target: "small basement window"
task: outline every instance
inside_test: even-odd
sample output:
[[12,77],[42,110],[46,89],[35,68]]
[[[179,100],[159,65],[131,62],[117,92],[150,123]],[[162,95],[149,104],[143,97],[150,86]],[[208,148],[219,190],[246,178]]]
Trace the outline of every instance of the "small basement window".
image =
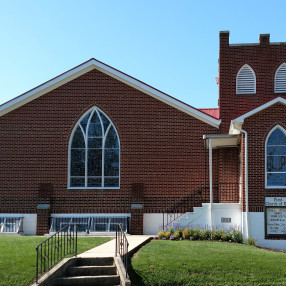
[[91,217],[55,217],[51,218],[51,225],[50,232],[56,232],[65,226],[71,224],[78,224],[78,232],[83,233],[88,233],[86,234],[101,232],[116,232],[116,224],[121,224],[124,232],[129,233],[129,221],[130,217],[124,216],[112,217],[95,216]]
[[231,223],[231,218],[221,217],[221,223]]
[[0,233],[19,233],[23,231],[23,217],[0,217]]

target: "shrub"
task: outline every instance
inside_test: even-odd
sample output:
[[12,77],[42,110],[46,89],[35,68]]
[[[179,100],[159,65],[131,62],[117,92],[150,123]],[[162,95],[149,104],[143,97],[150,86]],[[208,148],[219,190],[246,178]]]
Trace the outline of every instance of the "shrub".
[[205,239],[206,240],[211,238],[211,233],[210,229],[207,229],[203,230],[203,239]]
[[214,230],[212,234],[212,239],[217,240],[221,240],[224,233],[224,231],[222,230]]
[[183,238],[186,239],[190,239],[191,235],[190,231],[187,229],[185,230],[183,230],[182,235]]
[[256,240],[253,238],[248,238],[246,242],[247,245],[254,246],[256,245]]
[[229,233],[223,233],[221,237],[221,240],[226,241],[231,241],[232,239],[231,234]]
[[231,236],[231,240],[237,243],[243,243],[243,237],[241,231],[237,230],[234,230],[230,232]]
[[180,232],[178,231],[176,231],[176,233],[175,231],[173,235],[175,239],[180,239],[182,237]]
[[168,231],[164,233],[164,237],[167,239],[170,239],[171,233]]
[[173,235],[175,231],[174,232],[174,228],[169,228],[167,231],[168,233],[169,231],[171,235]]
[[176,229],[176,232],[179,232],[180,236],[180,238],[183,236],[182,233],[184,229],[180,228]]
[[[238,243],[242,243],[243,241],[243,237],[241,231],[237,230],[233,230],[229,232],[224,232],[224,230],[222,229],[218,229],[213,231],[212,233],[210,229],[204,229],[204,230],[197,228],[190,228],[184,229],[184,230],[180,228],[175,231],[173,230],[175,229],[171,228],[167,231],[160,231],[155,238],[157,238],[167,240],[171,239],[172,240],[186,239],[187,240],[191,239],[192,240],[207,240],[211,239],[221,241],[232,241]],[[245,242],[250,245],[255,245],[255,241],[253,238],[248,240],[250,241]]]
[[201,232],[202,232],[199,228],[195,228],[190,231],[192,235],[194,241],[195,240],[200,240],[201,238]]
[[165,235],[164,231],[160,231],[157,235],[159,239],[162,239]]

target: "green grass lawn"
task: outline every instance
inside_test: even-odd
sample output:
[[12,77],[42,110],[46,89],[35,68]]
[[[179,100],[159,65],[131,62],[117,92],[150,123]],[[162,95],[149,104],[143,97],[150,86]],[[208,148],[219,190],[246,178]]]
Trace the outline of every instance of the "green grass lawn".
[[286,254],[264,250],[242,244],[215,242],[193,241],[153,241],[141,249],[131,260],[130,273],[131,278],[135,285],[173,285],[245,285],[286,285]]
[[[6,286],[10,285],[17,286],[27,286],[33,281],[35,277],[36,253],[35,249],[36,245],[37,245],[48,237],[26,236],[0,236],[0,286]],[[78,253],[80,253],[97,246],[110,240],[110,238],[96,237],[78,237]]]

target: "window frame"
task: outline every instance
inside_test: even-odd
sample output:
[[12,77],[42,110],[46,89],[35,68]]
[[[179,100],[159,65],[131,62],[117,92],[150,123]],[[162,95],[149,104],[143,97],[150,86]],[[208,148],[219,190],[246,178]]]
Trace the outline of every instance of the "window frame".
[[[284,186],[269,186],[267,183],[267,174],[271,172],[269,172],[267,170],[267,143],[269,138],[273,132],[277,129],[280,129],[284,134],[286,138],[286,131],[282,126],[278,125],[277,125],[271,129],[266,138],[265,143],[265,189],[286,189],[286,185]],[[279,172],[281,173],[285,173],[286,175],[286,171],[284,172]],[[285,155],[286,157],[286,152]]]
[[[121,148],[119,135],[117,129],[112,121],[106,113],[96,106],[94,106],[88,110],[79,118],[74,126],[72,131],[70,135],[68,147],[68,180],[67,189],[73,190],[77,190],[82,189],[80,190],[88,189],[93,190],[97,189],[99,190],[106,189],[110,190],[115,189],[120,189],[120,180],[121,152]],[[74,134],[79,126],[84,135],[84,130],[80,124],[81,121],[89,112],[90,114],[86,128],[88,134],[88,127],[92,117],[95,112],[96,112],[98,116],[104,131],[104,128],[101,117],[99,115],[99,111],[108,119],[110,123],[108,127],[105,132],[104,138],[102,134],[102,146],[101,150],[104,152],[105,147],[105,143],[106,137],[111,127],[113,127],[118,139],[119,159],[118,157],[119,166],[118,177],[118,186],[114,187],[103,187],[105,186],[97,187],[87,187],[87,170],[88,162],[87,158],[88,142],[88,136],[86,137],[84,136],[85,146],[84,151],[85,149],[85,177],[84,175],[85,182],[85,186],[79,187],[78,186],[74,187],[70,185],[71,179],[71,165],[71,147]],[[103,157],[102,164],[102,171],[101,178],[104,183],[104,154],[102,155],[102,159]],[[108,177],[113,177],[111,176],[105,176]]]
[[[248,64],[244,64],[238,71],[236,75],[236,95],[252,95],[256,94],[256,75],[252,67]],[[254,77],[254,92],[239,92],[238,89],[238,77],[241,72],[245,67],[246,67],[250,68]]]

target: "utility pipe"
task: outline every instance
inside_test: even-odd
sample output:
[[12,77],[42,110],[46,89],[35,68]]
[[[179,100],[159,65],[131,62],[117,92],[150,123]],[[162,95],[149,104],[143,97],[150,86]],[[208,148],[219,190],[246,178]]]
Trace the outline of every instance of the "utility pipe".
[[247,132],[244,130],[233,125],[233,128],[243,133],[245,137],[245,191],[246,209],[246,239],[247,239],[249,234],[248,219],[248,211],[249,207],[248,202],[248,143],[247,145],[248,141]]

